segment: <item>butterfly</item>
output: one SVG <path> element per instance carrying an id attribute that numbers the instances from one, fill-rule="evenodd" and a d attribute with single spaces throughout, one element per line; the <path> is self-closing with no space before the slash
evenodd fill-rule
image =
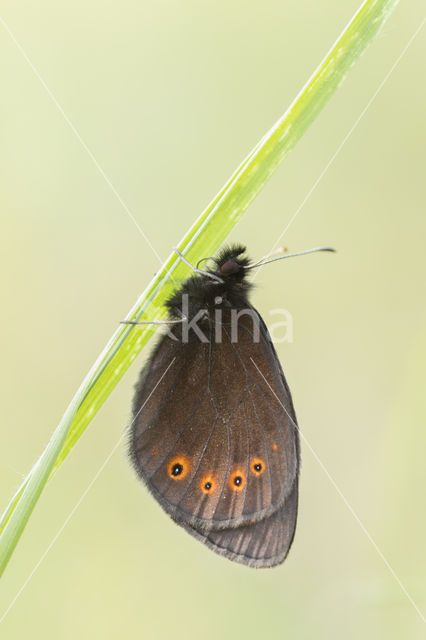
<path id="1" fill-rule="evenodd" d="M 214 268 L 203 270 L 191 266 L 195 273 L 165 302 L 169 312 L 169 329 L 160 339 L 142 372 L 135 391 L 129 439 L 129 455 L 136 471 L 154 497 L 173 520 L 190 534 L 218 554 L 250 567 L 272 567 L 285 561 L 294 537 L 297 517 L 300 450 L 298 427 L 290 391 L 266 325 L 249 300 L 252 285 L 248 279 L 250 270 L 272 260 L 251 263 L 242 244 L 225 247 L 213 260 Z M 332 249 L 318 248 L 304 253 Z"/>

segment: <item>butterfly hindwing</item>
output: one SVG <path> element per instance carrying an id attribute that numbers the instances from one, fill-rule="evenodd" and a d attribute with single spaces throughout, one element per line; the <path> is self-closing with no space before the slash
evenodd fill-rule
<path id="1" fill-rule="evenodd" d="M 178 522 L 185 530 L 218 554 L 226 557 L 231 560 L 253 567 L 271 567 L 282 563 L 288 553 L 293 540 L 296 526 L 298 503 L 298 481 L 296 477 L 291 492 L 282 506 L 271 515 L 255 523 L 234 528 L 211 531 L 198 530 Z"/>

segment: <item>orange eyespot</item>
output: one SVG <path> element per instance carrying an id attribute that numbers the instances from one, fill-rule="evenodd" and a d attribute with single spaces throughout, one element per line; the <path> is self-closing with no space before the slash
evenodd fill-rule
<path id="1" fill-rule="evenodd" d="M 278 449 L 278 447 L 276 443 L 273 443 L 272 445 L 272 449 L 273 451 L 277 451 Z"/>
<path id="2" fill-rule="evenodd" d="M 250 465 L 250 469 L 255 476 L 260 476 L 264 471 L 266 467 L 266 466 L 263 460 L 257 457 L 254 457 L 251 461 Z"/>
<path id="3" fill-rule="evenodd" d="M 237 468 L 232 471 L 232 472 L 229 478 L 228 483 L 229 488 L 233 491 L 238 492 L 242 491 L 245 485 L 246 480 L 245 473 L 241 469 Z"/>
<path id="4" fill-rule="evenodd" d="M 186 456 L 181 454 L 176 456 L 169 461 L 167 465 L 167 471 L 170 478 L 174 480 L 180 480 L 184 479 L 187 475 L 190 469 L 190 462 Z"/>
<path id="5" fill-rule="evenodd" d="M 158 450 L 156 449 L 152 449 L 152 455 L 157 456 L 158 454 Z"/>
<path id="6" fill-rule="evenodd" d="M 200 483 L 200 487 L 203 493 L 207 495 L 214 493 L 216 489 L 217 484 L 215 478 L 210 474 L 205 474 L 201 479 Z"/>

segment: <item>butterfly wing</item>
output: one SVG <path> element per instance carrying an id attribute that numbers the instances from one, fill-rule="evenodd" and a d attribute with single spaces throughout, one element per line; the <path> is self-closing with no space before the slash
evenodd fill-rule
<path id="1" fill-rule="evenodd" d="M 173 329 L 176 340 L 168 335 L 163 336 L 143 372 L 135 394 L 130 441 L 130 452 L 135 468 L 164 509 L 176 520 L 204 532 L 240 527 L 261 521 L 282 507 L 293 489 L 298 472 L 299 450 L 296 420 L 289 390 L 266 328 L 259 315 L 259 336 L 256 342 L 252 318 L 243 315 L 238 321 L 237 341 L 233 340 L 229 318 L 223 322 L 221 340 L 217 341 L 215 322 L 208 318 L 202 328 L 210 340 L 206 344 L 191 332 L 187 344 L 181 341 L 178 327 Z"/>
<path id="2" fill-rule="evenodd" d="M 207 531 L 199 530 L 181 523 L 185 530 L 216 553 L 229 559 L 251 567 L 271 567 L 280 564 L 285 560 L 293 540 L 296 526 L 298 503 L 298 481 L 296 477 L 291 493 L 282 506 L 271 515 L 255 523 L 234 528 Z"/>

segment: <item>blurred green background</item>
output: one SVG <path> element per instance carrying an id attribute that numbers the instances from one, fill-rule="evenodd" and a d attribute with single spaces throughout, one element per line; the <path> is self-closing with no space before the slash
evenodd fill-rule
<path id="1" fill-rule="evenodd" d="M 419 607 L 426 609 L 425 418 L 426 338 L 424 168 L 426 88 L 423 80 L 426 29 L 422 30 L 282 240 L 292 251 L 326 243 L 339 249 L 337 255 L 312 256 L 265 267 L 258 275 L 254 303 L 270 322 L 269 309 L 284 307 L 294 315 L 294 343 L 278 345 L 303 433 Z M 267 0 L 256 2 L 85 2 L 5 1 L 0 13 L 163 259 L 249 150 L 284 111 L 358 7 L 358 2 Z M 138 482 L 128 463 L 124 439 L 1 624 L 0 637 L 53 639 L 138 637 L 153 638 L 416 638 L 424 637 L 424 623 L 308 448 L 304 445 L 299 518 L 294 544 L 285 565 L 271 570 L 250 570 L 214 555 L 173 524 Z M 1 27 L 1 175 L 1 274 L 2 278 L 0 496 L 2 508 L 41 452 L 81 380 L 116 327 L 160 264 L 5 30 Z M 336 95 L 232 234 L 257 258 L 270 249 L 424 17 L 422 1 L 403 1 Z M 144 358 L 139 358 L 43 495 L 2 580 L 0 616 L 9 605 L 122 434 L 129 419 L 132 390 Z"/>

